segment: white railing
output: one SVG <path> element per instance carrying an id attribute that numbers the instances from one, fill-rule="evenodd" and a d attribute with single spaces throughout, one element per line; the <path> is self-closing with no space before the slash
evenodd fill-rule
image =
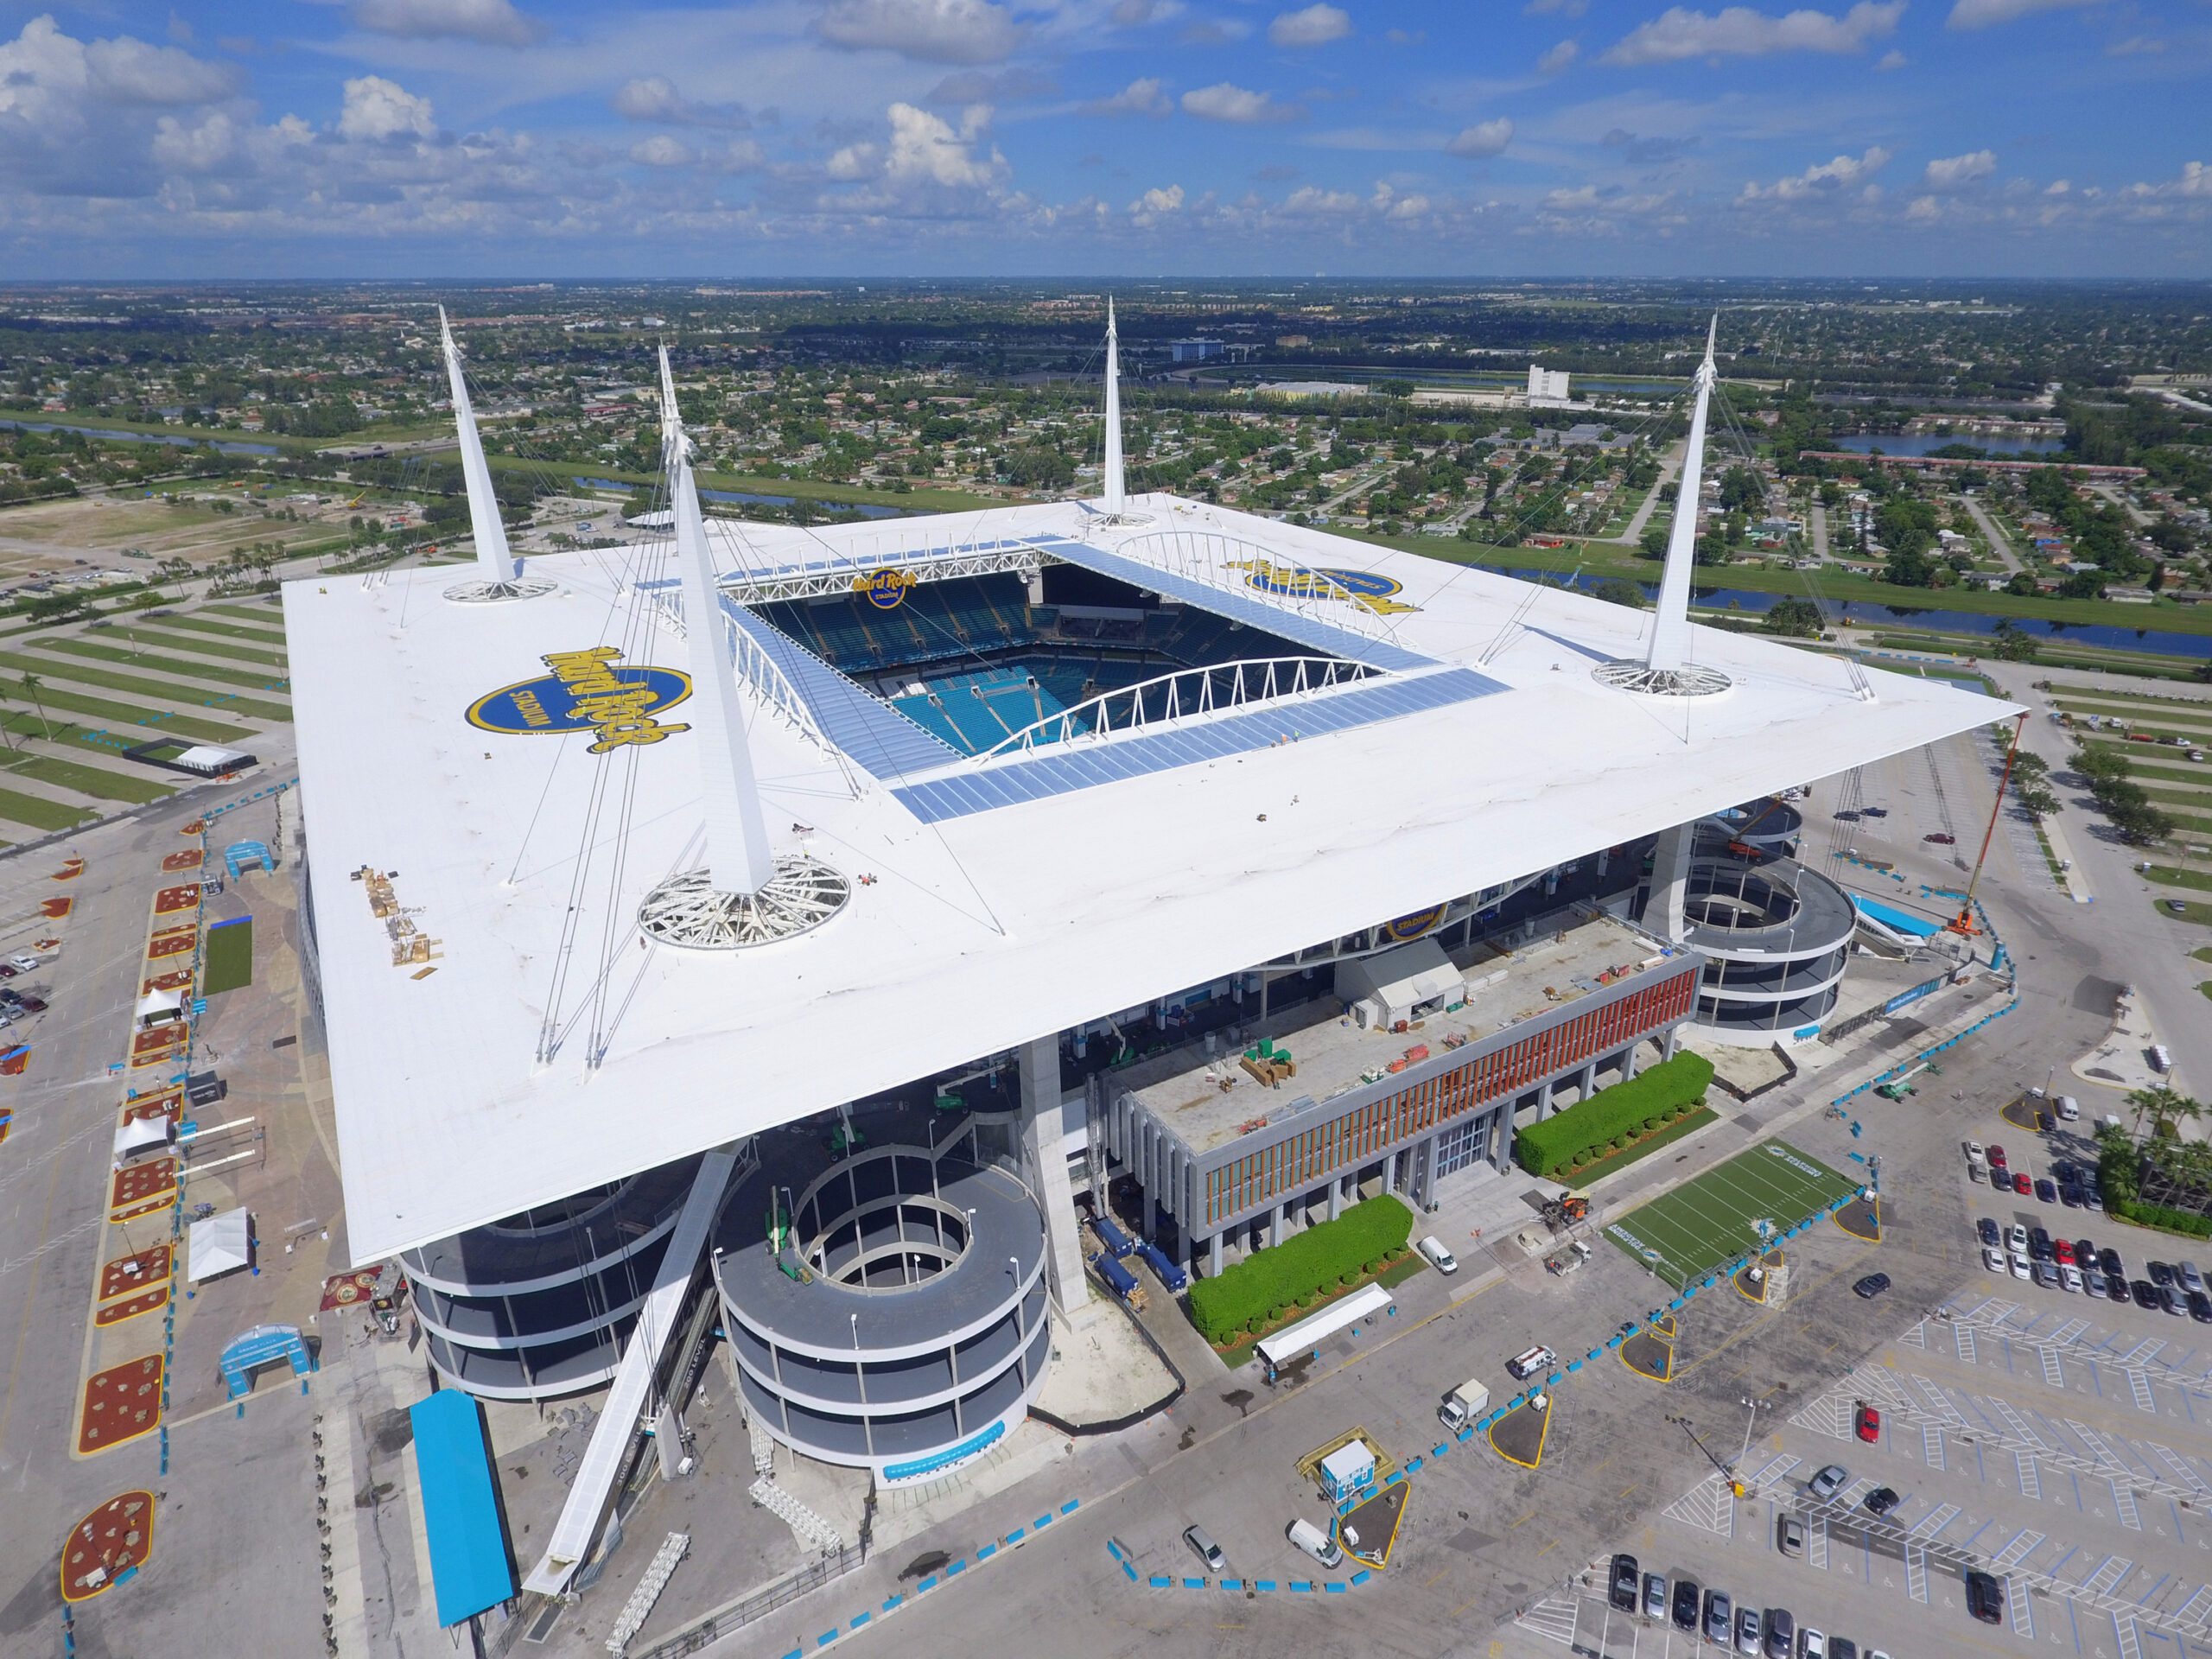
<path id="1" fill-rule="evenodd" d="M 834 755 L 839 753 L 818 726 L 810 709 L 779 665 L 751 634 L 725 613 L 723 620 L 738 679 L 752 687 L 769 709 L 798 734 Z M 678 591 L 646 590 L 659 620 L 678 639 L 689 638 Z"/>
<path id="2" fill-rule="evenodd" d="M 1363 594 L 1323 568 L 1283 562 L 1277 550 L 1217 531 L 1168 528 L 1114 543 L 1113 551 L 1219 590 L 1259 600 L 1300 615 L 1376 639 L 1392 637 L 1395 629 L 1369 601 L 1386 599 L 1388 594 Z"/>
<path id="3" fill-rule="evenodd" d="M 803 1542 L 826 1553 L 842 1548 L 842 1537 L 835 1528 L 767 1478 L 762 1478 L 747 1489 L 750 1497 L 785 1522 Z"/>
<path id="4" fill-rule="evenodd" d="M 687 1554 L 690 1541 L 689 1534 L 674 1531 L 669 1534 L 616 1619 L 604 1647 L 612 1655 L 622 1656 L 630 1640 L 646 1620 L 675 1569 Z"/>
<path id="5" fill-rule="evenodd" d="M 1182 670 L 1102 694 L 1031 723 L 974 758 L 978 764 L 1012 752 L 1028 753 L 1040 745 L 1070 742 L 1080 735 L 1101 742 L 1190 716 L 1254 708 L 1370 679 L 1392 677 L 1388 671 L 1363 664 L 1331 658 L 1302 657 L 1241 661 L 1205 668 Z"/>

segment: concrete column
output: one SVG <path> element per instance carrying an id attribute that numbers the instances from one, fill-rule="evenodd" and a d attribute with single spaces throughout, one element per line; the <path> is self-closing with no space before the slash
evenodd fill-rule
<path id="1" fill-rule="evenodd" d="M 1554 1083 L 1548 1081 L 1538 1090 L 1537 1116 L 1540 1120 L 1554 1114 L 1557 1109 L 1554 1096 Z"/>
<path id="2" fill-rule="evenodd" d="M 1425 1211 L 1434 1201 L 1434 1191 L 1438 1158 L 1439 1137 L 1432 1136 L 1425 1142 L 1420 1166 L 1421 1170 L 1421 1189 L 1419 1196 L 1420 1207 Z"/>
<path id="3" fill-rule="evenodd" d="M 1384 1185 L 1385 1191 L 1394 1192 L 1398 1190 L 1401 1153 L 1395 1151 L 1388 1155 Z"/>
<path id="4" fill-rule="evenodd" d="M 1084 1268 L 1079 1234 L 1065 1151 L 1058 1039 L 1056 1033 L 1034 1040 L 1020 1049 L 1020 1110 L 1018 1130 L 1020 1162 L 1030 1176 L 1045 1221 L 1047 1286 L 1054 1304 L 1065 1313 L 1087 1304 L 1091 1295 Z M 1096 1192 L 1102 1215 L 1104 1211 L 1105 1177 L 1100 1171 L 1096 1177 Z"/>
<path id="5" fill-rule="evenodd" d="M 1684 937 L 1687 889 L 1696 826 L 1694 820 L 1662 832 L 1655 847 L 1651 890 L 1643 919 L 1646 929 L 1669 941 L 1679 941 Z"/>
<path id="6" fill-rule="evenodd" d="M 1332 1178 L 1329 1186 L 1328 1206 L 1328 1219 L 1332 1221 L 1338 1218 L 1342 1212 L 1343 1191 L 1345 1179 L 1342 1174 Z"/>
<path id="7" fill-rule="evenodd" d="M 1217 1231 L 1208 1240 L 1208 1276 L 1218 1276 L 1223 1269 L 1223 1234 Z"/>
<path id="8" fill-rule="evenodd" d="M 1580 1098 L 1586 1099 L 1596 1091 L 1597 1063 L 1593 1060 L 1586 1064 L 1577 1078 L 1577 1084 Z"/>
<path id="9" fill-rule="evenodd" d="M 1637 1056 L 1639 1044 L 1631 1042 L 1623 1052 L 1620 1058 L 1619 1070 L 1620 1080 L 1625 1082 L 1633 1078 L 1637 1071 Z"/>
<path id="10" fill-rule="evenodd" d="M 1680 1027 L 1669 1027 L 1665 1034 L 1662 1044 L 1662 1059 L 1670 1060 L 1675 1057 L 1678 1043 Z"/>

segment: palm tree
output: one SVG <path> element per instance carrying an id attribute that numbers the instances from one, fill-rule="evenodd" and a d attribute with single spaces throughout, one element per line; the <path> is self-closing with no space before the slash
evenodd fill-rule
<path id="1" fill-rule="evenodd" d="M 22 678 L 24 693 L 33 701 L 39 715 L 47 741 L 52 741 L 50 721 L 43 712 L 42 701 L 37 696 L 41 682 L 34 673 L 26 671 Z"/>
<path id="2" fill-rule="evenodd" d="M 2174 1115 L 2174 1103 L 2182 1099 L 2171 1087 L 2161 1084 L 2133 1090 L 2126 1097 L 2127 1103 L 2133 1109 L 2137 1141 L 2141 1141 L 2143 1121 L 2147 1116 L 2152 1120 L 2153 1137 L 2158 1135 L 2159 1125 Z"/>

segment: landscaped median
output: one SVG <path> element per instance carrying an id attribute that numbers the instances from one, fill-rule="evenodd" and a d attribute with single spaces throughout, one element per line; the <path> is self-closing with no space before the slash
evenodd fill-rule
<path id="1" fill-rule="evenodd" d="M 1710 1059 L 1687 1050 L 1630 1079 L 1599 1090 L 1570 1108 L 1516 1132 L 1516 1160 L 1532 1175 L 1573 1181 L 1592 1166 L 1619 1166 L 1620 1155 L 1669 1133 L 1701 1108 L 1715 1070 Z M 1601 1166 L 1589 1178 L 1608 1172 Z"/>
<path id="2" fill-rule="evenodd" d="M 1333 1220 L 1317 1224 L 1224 1269 L 1219 1275 L 1194 1281 L 1189 1291 L 1189 1312 L 1200 1333 L 1218 1350 L 1239 1347 L 1370 1278 L 1386 1277 L 1389 1269 L 1410 1261 L 1407 1247 L 1414 1217 L 1403 1204 L 1387 1193 L 1361 1203 Z"/>

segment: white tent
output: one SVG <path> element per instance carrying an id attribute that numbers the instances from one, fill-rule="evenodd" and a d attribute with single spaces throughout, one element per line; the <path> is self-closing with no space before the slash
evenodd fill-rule
<path id="1" fill-rule="evenodd" d="M 175 991 L 156 988 L 149 992 L 137 1001 L 134 1013 L 138 1028 L 144 1029 L 183 1019 L 181 995 Z"/>
<path id="2" fill-rule="evenodd" d="M 115 1136 L 114 1158 L 120 1162 L 144 1151 L 168 1147 L 173 1126 L 170 1119 L 164 1115 L 149 1118 L 133 1119 L 118 1128 Z"/>
<path id="3" fill-rule="evenodd" d="M 1433 938 L 1424 938 L 1374 956 L 1338 964 L 1335 976 L 1336 994 L 1349 1005 L 1355 1020 L 1366 1028 L 1389 1029 L 1398 1020 L 1427 1016 L 1465 998 L 1465 978 Z"/>
<path id="4" fill-rule="evenodd" d="M 244 1207 L 237 1207 L 193 1223 L 188 1230 L 188 1279 L 195 1283 L 247 1267 L 251 1259 L 251 1232 L 249 1214 Z"/>
<path id="5" fill-rule="evenodd" d="M 175 757 L 174 764 L 211 776 L 238 768 L 251 762 L 253 757 L 243 752 L 216 746 L 195 745 L 183 750 Z"/>

